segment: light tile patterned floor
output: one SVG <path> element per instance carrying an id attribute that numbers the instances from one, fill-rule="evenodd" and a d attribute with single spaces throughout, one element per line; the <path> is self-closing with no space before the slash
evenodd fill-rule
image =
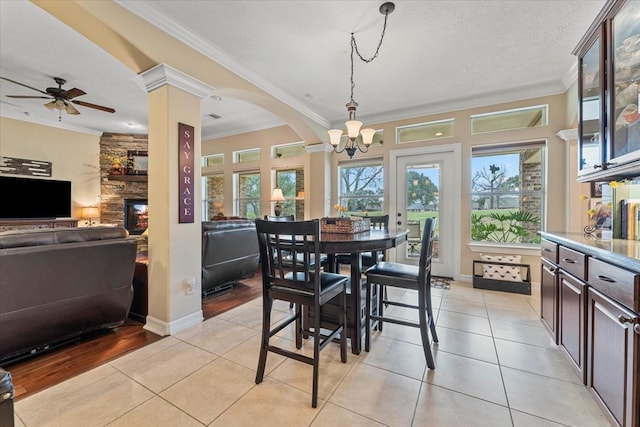
<path id="1" fill-rule="evenodd" d="M 608 422 L 565 358 L 551 341 L 538 318 L 539 298 L 475 289 L 466 284 L 454 282 L 450 290 L 434 289 L 433 299 L 440 343 L 432 345 L 437 369 L 427 370 L 417 329 L 386 323 L 383 332 L 374 334 L 371 351 L 357 356 L 349 353 L 346 365 L 340 362 L 338 345 L 331 345 L 322 352 L 318 409 L 311 408 L 311 366 L 269 353 L 265 381 L 257 386 L 254 382 L 258 355 L 261 303 L 258 299 L 173 336 L 168 337 L 107 364 L 16 403 L 16 426 L 172 426 L 524 426 L 609 426 Z M 295 348 L 291 330 L 284 330 L 276 337 L 280 344 Z M 415 314 L 404 309 L 389 308 L 401 316 L 415 319 Z M 276 306 L 283 317 L 289 309 L 287 303 Z M 410 301 L 416 295 L 407 291 L 402 297 Z M 301 351 L 310 352 L 311 343 L 306 343 Z"/>

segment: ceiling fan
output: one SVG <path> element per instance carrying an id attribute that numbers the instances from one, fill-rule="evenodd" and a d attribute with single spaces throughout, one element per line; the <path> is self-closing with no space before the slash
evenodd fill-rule
<path id="1" fill-rule="evenodd" d="M 86 93 L 82 89 L 74 88 L 68 90 L 61 88 L 67 80 L 57 77 L 53 77 L 59 87 L 48 87 L 44 91 L 4 77 L 0 77 L 2 79 L 13 83 L 39 92 L 48 96 L 33 96 L 11 95 L 5 95 L 11 98 L 51 99 L 53 100 L 43 105 L 51 110 L 57 109 L 60 113 L 59 120 L 61 119 L 61 113 L 64 109 L 68 115 L 78 115 L 81 113 L 71 104 L 74 104 L 107 112 L 114 113 L 116 109 L 73 99 Z"/>

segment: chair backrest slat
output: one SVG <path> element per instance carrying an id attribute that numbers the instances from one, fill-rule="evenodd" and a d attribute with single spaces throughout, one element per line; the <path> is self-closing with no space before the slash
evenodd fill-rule
<path id="1" fill-rule="evenodd" d="M 436 218 L 427 218 L 425 221 L 421 244 L 419 267 L 419 277 L 420 285 L 430 286 L 431 266 L 433 242 L 435 235 L 435 230 Z"/>
<path id="2" fill-rule="evenodd" d="M 320 258 L 320 229 L 319 220 L 299 221 L 268 221 L 256 219 L 256 228 L 258 235 L 263 276 L 263 283 L 265 287 L 276 286 L 294 287 L 303 288 L 307 291 L 311 290 L 319 291 L 319 274 L 313 274 L 313 260 Z"/>

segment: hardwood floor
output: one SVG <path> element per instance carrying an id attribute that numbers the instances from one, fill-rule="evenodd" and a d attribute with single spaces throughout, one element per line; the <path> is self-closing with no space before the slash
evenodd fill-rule
<path id="1" fill-rule="evenodd" d="M 142 323 L 129 319 L 125 324 L 112 330 L 97 334 L 29 359 L 1 366 L 11 373 L 15 392 L 15 401 L 21 399 L 108 362 L 120 356 L 161 339 L 162 337 L 145 330 Z M 235 284 L 233 288 L 204 298 L 202 306 L 204 319 L 208 319 L 253 299 L 261 295 L 261 277 L 259 273 L 254 277 Z"/>

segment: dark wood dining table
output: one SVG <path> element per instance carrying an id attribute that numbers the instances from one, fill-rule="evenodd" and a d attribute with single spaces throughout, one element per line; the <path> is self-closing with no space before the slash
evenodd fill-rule
<path id="1" fill-rule="evenodd" d="M 361 353 L 361 343 L 364 324 L 364 311 L 365 303 L 362 288 L 362 259 L 361 254 L 365 252 L 371 252 L 375 259 L 376 253 L 398 246 L 407 240 L 408 230 L 390 228 L 381 230 L 373 230 L 360 233 L 346 234 L 321 232 L 321 251 L 328 256 L 329 265 L 334 265 L 335 255 L 349 253 L 351 261 L 351 291 L 348 304 L 351 308 L 348 313 L 349 331 L 348 335 L 351 341 L 352 353 L 357 354 Z"/>

